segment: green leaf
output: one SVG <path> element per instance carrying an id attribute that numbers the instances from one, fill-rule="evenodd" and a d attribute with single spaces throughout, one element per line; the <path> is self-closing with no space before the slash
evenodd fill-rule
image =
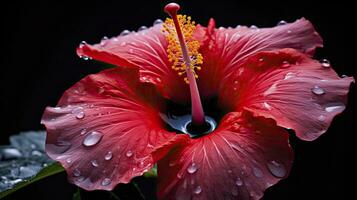
<path id="1" fill-rule="evenodd" d="M 143 176 L 147 178 L 157 178 L 157 165 L 155 164 L 153 168 L 149 171 L 145 173 L 144 174 Z"/>
<path id="2" fill-rule="evenodd" d="M 5 197 L 10 194 L 26 186 L 36 182 L 49 176 L 51 176 L 59 173 L 64 171 L 63 167 L 58 163 L 54 163 L 44 168 L 35 176 L 25 181 L 21 182 L 17 184 L 12 188 L 3 192 L 0 193 L 0 199 Z"/>
<path id="3" fill-rule="evenodd" d="M 81 200 L 80 188 L 77 188 L 77 190 L 73 195 L 73 200 Z"/>

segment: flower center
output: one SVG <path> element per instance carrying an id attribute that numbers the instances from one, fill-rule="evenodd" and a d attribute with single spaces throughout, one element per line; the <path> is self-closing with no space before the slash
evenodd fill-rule
<path id="1" fill-rule="evenodd" d="M 199 46 L 199 42 L 193 39 L 193 33 L 196 27 L 194 22 L 191 21 L 191 17 L 177 15 L 177 11 L 181 8 L 178 4 L 174 3 L 170 3 L 165 6 L 164 10 L 170 15 L 171 19 L 166 19 L 166 20 L 163 26 L 163 31 L 167 34 L 165 38 L 169 41 L 167 52 L 169 61 L 173 63 L 172 68 L 177 71 L 179 75 L 187 74 L 185 78 L 184 77 L 185 82 L 189 84 L 190 88 L 191 99 L 192 125 L 197 127 L 201 126 L 205 126 L 206 122 L 198 89 L 196 81 L 198 77 L 194 69 L 200 70 L 201 68 L 199 65 L 203 63 L 203 59 L 202 55 L 198 52 Z"/>

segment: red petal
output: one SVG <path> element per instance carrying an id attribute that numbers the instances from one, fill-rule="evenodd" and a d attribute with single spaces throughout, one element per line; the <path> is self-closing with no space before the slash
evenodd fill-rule
<path id="1" fill-rule="evenodd" d="M 262 51 L 272 50 L 284 48 L 292 48 L 312 55 L 316 47 L 322 47 L 322 40 L 310 22 L 304 19 L 300 19 L 293 23 L 288 24 L 271 28 L 252 29 L 244 26 L 232 29 L 219 28 L 214 31 L 211 29 L 207 30 L 207 35 L 213 38 L 201 50 L 204 58 L 204 62 L 202 69 L 199 73 L 199 86 L 205 90 L 200 93 L 206 95 L 212 95 L 212 91 L 216 91 L 220 86 L 225 85 L 225 81 L 233 72 L 238 70 L 244 60 L 255 53 Z M 211 20 L 210 24 L 214 26 L 214 21 Z"/>
<path id="2" fill-rule="evenodd" d="M 190 144 L 186 145 L 182 145 L 159 161 L 158 170 L 158 195 L 159 199 L 202 199 L 206 200 L 215 199 L 259 199 L 262 197 L 264 190 L 288 175 L 290 170 L 293 157 L 292 151 L 288 143 L 288 133 L 283 129 L 278 127 L 270 120 L 259 118 L 254 118 L 248 115 L 242 117 L 240 113 L 234 112 L 225 116 L 220 125 L 216 131 L 206 136 L 191 140 Z"/>
<path id="3" fill-rule="evenodd" d="M 277 124 L 283 127 L 295 130 L 298 137 L 304 140 L 314 140 L 327 130 L 334 116 L 342 112 L 345 108 L 350 84 L 354 81 L 352 77 L 339 78 L 338 76 L 330 66 L 325 66 L 303 54 L 291 49 L 283 49 L 278 51 L 264 52 L 259 53 L 251 57 L 242 65 L 243 67 L 235 73 L 230 86 L 222 90 L 220 97 L 224 104 L 228 104 L 233 103 L 235 108 L 239 110 L 243 108 L 253 112 L 256 115 L 275 119 Z"/>
<path id="4" fill-rule="evenodd" d="M 83 44 L 77 48 L 77 54 L 80 56 L 85 56 L 93 58 L 93 59 L 119 66 L 135 66 L 139 67 L 140 82 L 151 82 L 157 86 L 162 95 L 177 102 L 184 101 L 189 99 L 189 91 L 187 86 L 184 82 L 171 67 L 172 64 L 168 61 L 166 50 L 168 44 L 164 34 L 162 32 L 162 25 L 158 24 L 148 29 L 137 32 L 132 32 L 127 35 L 123 36 L 114 37 L 110 39 L 102 41 L 101 43 L 93 45 Z"/>
<path id="5" fill-rule="evenodd" d="M 88 76 L 77 83 L 64 93 L 57 107 L 53 108 L 47 107 L 41 122 L 46 125 L 47 131 L 46 151 L 51 158 L 60 162 L 67 171 L 69 180 L 73 183 L 87 190 L 101 189 L 111 190 L 119 183 L 128 183 L 133 177 L 141 175 L 152 167 L 155 162 L 163 156 L 172 145 L 186 138 L 184 135 L 179 135 L 165 131 L 159 118 L 158 111 L 153 108 L 140 92 L 141 88 L 138 82 L 138 75 L 136 70 L 125 68 L 116 68 Z"/>

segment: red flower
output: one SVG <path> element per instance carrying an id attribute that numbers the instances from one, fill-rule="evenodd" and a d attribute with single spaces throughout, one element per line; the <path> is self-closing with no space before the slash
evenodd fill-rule
<path id="1" fill-rule="evenodd" d="M 81 44 L 77 50 L 79 56 L 94 59 L 116 65 L 119 67 L 85 77 L 65 92 L 56 107 L 48 107 L 43 116 L 42 122 L 47 128 L 46 150 L 49 156 L 63 165 L 71 182 L 87 190 L 103 189 L 111 190 L 119 183 L 125 183 L 149 170 L 158 162 L 158 198 L 163 199 L 234 199 L 258 199 L 262 197 L 264 190 L 288 176 L 293 158 L 293 153 L 288 142 L 288 133 L 284 128 L 293 129 L 300 139 L 310 141 L 317 138 L 326 131 L 334 117 L 345 109 L 347 95 L 350 83 L 354 81 L 352 77 L 339 78 L 326 60 L 321 63 L 311 58 L 316 47 L 322 47 L 322 40 L 309 21 L 304 19 L 271 28 L 250 28 L 243 26 L 235 28 L 215 28 L 215 21 L 211 19 L 207 28 L 199 25 L 193 26 L 191 38 L 183 25 L 193 25 L 186 17 L 186 24 L 180 21 L 190 53 L 190 58 L 198 76 L 197 82 L 203 103 L 215 102 L 214 106 L 221 111 L 215 115 L 224 114 L 215 130 L 199 137 L 191 137 L 187 134 L 175 134 L 162 120 L 161 114 L 176 106 L 164 106 L 168 100 L 178 106 L 190 105 L 190 88 L 194 79 L 189 79 L 190 85 L 186 84 L 171 67 L 175 63 L 175 59 L 169 60 L 168 56 L 176 54 L 167 32 L 163 33 L 163 23 L 157 21 L 153 27 L 135 32 L 124 31 L 120 36 L 104 40 L 95 45 Z M 168 20 L 165 26 L 173 29 L 172 21 Z M 200 45 L 199 52 L 192 53 L 198 45 Z M 200 61 L 200 54 L 203 58 L 203 65 Z M 198 65 L 202 66 L 202 70 L 198 70 Z M 179 68 L 179 72 L 186 73 Z"/>

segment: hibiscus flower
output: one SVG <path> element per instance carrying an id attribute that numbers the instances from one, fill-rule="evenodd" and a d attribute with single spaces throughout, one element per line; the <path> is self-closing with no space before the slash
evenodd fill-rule
<path id="1" fill-rule="evenodd" d="M 158 169 L 158 199 L 260 199 L 267 188 L 288 176 L 293 160 L 293 153 L 289 144 L 287 128 L 294 130 L 298 138 L 308 141 L 315 140 L 327 130 L 334 117 L 345 109 L 349 85 L 354 81 L 352 77 L 338 77 L 327 60 L 317 61 L 312 58 L 315 48 L 322 47 L 322 40 L 309 21 L 300 19 L 293 23 L 284 23 L 272 28 L 261 28 L 240 26 L 235 28 L 216 28 L 212 18 L 207 27 L 197 25 L 187 16 L 177 15 L 178 5 L 173 3 L 166 6 L 165 11 L 172 17 L 164 22 L 157 20 L 151 28 L 142 27 L 138 32 L 123 31 L 118 37 L 104 38 L 99 44 L 91 45 L 82 42 L 77 50 L 78 55 L 85 59 L 91 58 L 118 66 L 86 77 L 65 92 L 56 107 L 47 107 L 41 120 L 47 129 L 46 151 L 51 158 L 60 162 L 67 171 L 69 181 L 87 190 L 112 190 L 118 183 L 128 183 L 131 179 L 148 171 L 157 163 Z"/>

